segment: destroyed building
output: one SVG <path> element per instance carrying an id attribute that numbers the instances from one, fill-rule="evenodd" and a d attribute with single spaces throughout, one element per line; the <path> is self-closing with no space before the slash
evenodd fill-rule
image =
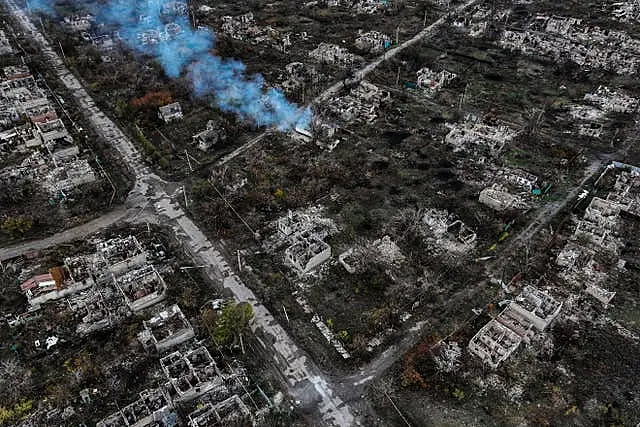
<path id="1" fill-rule="evenodd" d="M 309 56 L 320 63 L 333 64 L 344 68 L 348 68 L 352 67 L 361 61 L 361 59 L 344 48 L 334 44 L 325 43 L 323 42 L 315 49 L 309 52 Z"/>
<path id="2" fill-rule="evenodd" d="M 509 193 L 505 187 L 498 184 L 495 184 L 490 187 L 484 189 L 480 192 L 478 201 L 483 204 L 497 211 L 502 211 L 510 209 L 526 209 L 528 206 L 522 197 Z"/>
<path id="3" fill-rule="evenodd" d="M 420 222 L 425 241 L 435 253 L 446 251 L 450 253 L 463 253 L 467 252 L 474 247 L 477 237 L 476 233 L 463 222 L 447 211 L 430 208 L 423 211 Z"/>
<path id="4" fill-rule="evenodd" d="M 606 198 L 594 197 L 586 208 L 582 219 L 578 220 L 572 238 L 564 247 L 556 258 L 556 264 L 562 268 L 560 275 L 566 282 L 582 288 L 588 294 L 592 296 L 606 307 L 610 304 L 616 293 L 601 287 L 602 282 L 606 280 L 608 275 L 601 263 L 596 259 L 596 254 L 605 254 L 605 256 L 617 258 L 623 245 L 622 240 L 618 237 L 619 217 L 621 213 L 638 216 L 638 205 L 640 201 L 640 194 L 638 190 L 640 186 L 640 174 L 634 166 L 613 162 L 605 171 L 603 175 L 612 171 L 617 171 L 616 182 Z M 616 268 L 623 268 L 624 260 L 619 260 Z"/>
<path id="5" fill-rule="evenodd" d="M 547 56 L 555 60 L 563 60 L 568 59 L 581 66 L 600 68 L 620 74 L 633 74 L 637 72 L 639 62 L 640 46 L 640 41 L 631 37 L 626 32 L 607 29 L 602 29 L 596 26 L 590 27 L 584 24 L 581 19 L 565 17 L 538 15 L 530 24 L 528 28 L 521 30 L 505 30 L 499 42 L 503 48 L 529 55 Z"/>
<path id="6" fill-rule="evenodd" d="M 154 348 L 156 352 L 161 353 L 168 349 L 188 340 L 194 337 L 194 331 L 190 324 L 178 306 L 174 304 L 170 307 L 158 313 L 149 319 L 143 322 L 143 326 L 144 330 L 138 334 L 138 339 L 147 350 Z"/>
<path id="7" fill-rule="evenodd" d="M 637 99 L 616 91 L 611 91 L 607 86 L 599 86 L 595 92 L 585 94 L 584 100 L 596 106 L 602 110 L 607 112 L 632 113 L 636 111 L 639 105 Z"/>
<path id="8" fill-rule="evenodd" d="M 78 32 L 83 31 L 88 31 L 91 27 L 95 19 L 92 15 L 86 14 L 88 15 L 76 15 L 68 16 L 63 18 L 63 25 L 70 30 Z"/>
<path id="9" fill-rule="evenodd" d="M 182 120 L 183 116 L 182 110 L 180 105 L 177 101 L 173 103 L 159 107 L 158 113 L 158 117 L 166 123 L 169 123 L 176 120 Z"/>
<path id="10" fill-rule="evenodd" d="M 155 269 L 152 265 L 145 265 L 145 266 L 129 271 L 119 276 L 116 280 L 116 285 L 125 298 L 126 303 L 133 312 L 138 312 L 155 304 L 163 300 L 166 294 L 166 285 L 162 277 Z"/>
<path id="11" fill-rule="evenodd" d="M 378 112 L 382 104 L 390 100 L 390 93 L 377 87 L 377 86 L 369 82 L 363 80 L 354 88 L 350 90 L 349 94 L 341 97 L 335 97 L 329 102 L 327 107 L 331 113 L 347 122 L 359 121 L 371 123 L 378 117 Z"/>
<path id="12" fill-rule="evenodd" d="M 189 401 L 194 399 L 217 388 L 226 389 L 222 375 L 206 347 L 199 347 L 184 353 L 177 351 L 172 353 L 159 360 L 163 371 L 170 382 L 170 395 L 173 401 Z"/>
<path id="13" fill-rule="evenodd" d="M 301 92 L 304 97 L 304 89 L 307 87 L 312 87 L 321 81 L 321 76 L 314 67 L 300 62 L 293 62 L 286 65 L 283 73 L 279 76 L 280 86 L 284 92 L 290 95 Z"/>
<path id="14" fill-rule="evenodd" d="M 497 156 L 517 135 L 519 133 L 504 125 L 492 125 L 480 122 L 477 117 L 468 115 L 463 123 L 447 124 L 449 131 L 444 140 L 448 144 L 452 146 L 455 152 L 473 150 L 480 150 L 485 149 L 492 155 Z"/>
<path id="15" fill-rule="evenodd" d="M 285 216 L 276 221 L 277 234 L 274 236 L 275 242 L 267 245 L 280 246 L 287 246 L 284 253 L 284 263 L 291 267 L 300 275 L 308 274 L 331 257 L 331 247 L 324 240 L 330 232 L 335 231 L 335 226 L 332 221 L 320 216 L 318 208 L 310 208 L 305 211 L 290 212 Z"/>
<path id="16" fill-rule="evenodd" d="M 124 426 L 131 427 L 138 427 L 168 425 L 160 422 L 167 420 L 168 416 L 171 411 L 171 403 L 165 391 L 161 388 L 153 390 L 145 390 L 139 393 L 140 398 L 136 401 L 107 417 L 96 424 L 97 427 L 120 427 Z"/>
<path id="17" fill-rule="evenodd" d="M 225 128 L 221 122 L 213 120 L 208 120 L 205 130 L 198 133 L 193 136 L 193 143 L 202 151 L 208 151 L 212 147 L 221 142 L 225 141 L 227 137 Z"/>
<path id="18" fill-rule="evenodd" d="M 317 235 L 305 232 L 298 235 L 295 243 L 285 250 L 285 264 L 292 266 L 299 274 L 304 274 L 308 273 L 323 263 L 331 257 L 331 247 L 326 243 L 320 239 Z"/>
<path id="19" fill-rule="evenodd" d="M 250 12 L 245 14 L 237 16 L 222 16 L 222 22 L 221 31 L 235 39 L 240 40 L 244 40 L 251 31 L 251 28 L 255 26 L 254 14 Z"/>
<path id="20" fill-rule="evenodd" d="M 449 84 L 457 78 L 457 75 L 446 70 L 436 72 L 427 67 L 417 70 L 416 77 L 417 77 L 416 86 L 422 90 L 427 97 L 432 97 L 443 87 Z"/>
<path id="21" fill-rule="evenodd" d="M 242 401 L 238 395 L 232 395 L 232 396 L 216 404 L 207 403 L 187 416 L 189 420 L 188 427 L 206 427 L 214 425 L 241 425 L 250 424 L 252 420 L 252 414 L 246 404 Z"/>
<path id="22" fill-rule="evenodd" d="M 6 55 L 14 53 L 14 49 L 12 47 L 4 31 L 0 29 L 0 55 Z"/>
<path id="23" fill-rule="evenodd" d="M 106 241 L 99 241 L 96 246 L 97 250 L 104 258 L 113 274 L 118 275 L 138 266 L 145 264 L 147 260 L 145 252 L 135 236 L 130 235 L 123 238 L 119 237 L 113 238 Z"/>
<path id="24" fill-rule="evenodd" d="M 367 53 L 377 54 L 382 52 L 390 47 L 392 43 L 390 37 L 387 35 L 378 31 L 374 31 L 364 32 L 361 30 L 358 31 L 358 36 L 355 41 L 356 48 Z"/>
<path id="25" fill-rule="evenodd" d="M 22 119 L 25 123 L 6 130 L 0 134 L 0 156 L 20 152 L 27 155 L 20 165 L 12 166 L 0 171 L 0 182 L 9 185 L 19 182 L 34 181 L 46 192 L 55 198 L 66 199 L 69 192 L 83 185 L 99 180 L 86 158 L 81 158 L 81 152 L 55 110 L 45 91 L 37 85 L 33 76 L 26 66 L 12 66 L 3 68 L 3 77 L 0 81 L 0 121 L 7 127 Z"/>
<path id="26" fill-rule="evenodd" d="M 525 286 L 520 294 L 516 296 L 515 301 L 510 301 L 505 309 L 494 319 L 488 322 L 470 341 L 468 347 L 470 352 L 478 357 L 485 363 L 494 369 L 507 359 L 519 346 L 523 342 L 528 343 L 536 334 L 545 330 L 558 315 L 562 307 L 562 303 L 557 301 L 547 293 L 543 292 L 532 286 Z"/>

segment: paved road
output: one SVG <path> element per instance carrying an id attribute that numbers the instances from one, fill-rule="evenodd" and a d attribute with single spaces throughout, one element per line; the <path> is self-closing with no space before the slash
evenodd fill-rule
<path id="1" fill-rule="evenodd" d="M 402 43 L 395 47 L 388 50 L 373 61 L 355 73 L 355 77 L 347 81 L 348 84 L 356 83 L 364 79 L 370 73 L 385 61 L 391 59 L 407 48 L 408 48 L 428 37 L 433 36 L 450 17 L 459 16 L 464 13 L 466 9 L 478 2 L 478 0 L 468 0 L 447 13 L 426 27 L 420 32 L 412 38 Z M 338 93 L 344 87 L 343 82 L 337 82 L 319 95 L 314 99 L 313 104 L 319 104 L 325 102 L 332 96 Z"/>
<path id="2" fill-rule="evenodd" d="M 83 238 L 93 233 L 98 230 L 108 227 L 123 219 L 128 213 L 126 209 L 122 208 L 118 208 L 96 219 L 71 229 L 69 229 L 40 240 L 24 242 L 7 248 L 0 248 L 0 262 L 9 259 L 19 256 L 31 250 L 40 250 L 70 241 Z"/>
<path id="3" fill-rule="evenodd" d="M 40 243 L 28 243 L 5 250 L 5 254 L 16 253 L 22 247 L 31 247 L 59 243 L 62 239 L 78 237 L 116 221 L 126 216 L 135 220 L 161 223 L 171 227 L 195 261 L 209 266 L 205 271 L 213 281 L 220 283 L 233 294 L 238 301 L 246 301 L 252 304 L 255 313 L 254 326 L 261 335 L 270 338 L 263 344 L 274 356 L 274 365 L 279 368 L 281 376 L 287 380 L 288 391 L 308 410 L 315 410 L 322 425 L 350 426 L 359 424 L 350 407 L 334 391 L 331 383 L 296 344 L 255 296 L 232 271 L 217 248 L 185 214 L 174 198 L 167 193 L 166 189 L 169 185 L 142 163 L 142 158 L 132 142 L 97 106 L 78 79 L 69 71 L 44 37 L 13 0 L 5 0 L 5 4 L 27 34 L 31 35 L 39 46 L 45 59 L 79 105 L 87 121 L 106 142 L 118 151 L 126 164 L 135 173 L 136 183 L 125 204 L 126 210 L 121 218 L 116 218 L 117 214 L 101 221 L 97 220 L 81 228 L 73 229 Z"/>

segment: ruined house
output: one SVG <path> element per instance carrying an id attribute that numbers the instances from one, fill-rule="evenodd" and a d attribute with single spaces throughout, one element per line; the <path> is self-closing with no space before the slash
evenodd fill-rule
<path id="1" fill-rule="evenodd" d="M 241 425 L 250 424 L 252 420 L 252 416 L 250 410 L 237 394 L 215 404 L 208 403 L 197 409 L 187 416 L 189 420 L 188 427 L 207 427 L 215 425 Z"/>
<path id="2" fill-rule="evenodd" d="M 445 142 L 453 147 L 455 152 L 472 149 L 486 148 L 491 155 L 498 155 L 503 149 L 508 144 L 517 136 L 517 132 L 504 125 L 492 125 L 480 122 L 477 117 L 471 115 L 466 117 L 464 123 L 446 124 L 450 131 L 445 137 Z"/>
<path id="3" fill-rule="evenodd" d="M 240 40 L 245 40 L 250 32 L 252 28 L 256 28 L 254 16 L 251 12 L 237 16 L 224 16 L 220 19 L 222 20 L 221 31 L 235 39 Z"/>
<path id="4" fill-rule="evenodd" d="M 227 137 L 225 128 L 221 122 L 212 120 L 209 120 L 206 125 L 206 129 L 198 133 L 193 136 L 193 143 L 202 151 L 208 151 L 212 147 L 219 143 L 224 141 Z"/>
<path id="5" fill-rule="evenodd" d="M 174 304 L 165 310 L 161 311 L 149 319 L 143 322 L 143 331 L 138 334 L 138 339 L 147 350 L 154 348 L 159 354 L 169 349 L 194 337 L 194 331 L 190 324 L 178 306 Z"/>
<path id="6" fill-rule="evenodd" d="M 502 186 L 498 184 L 495 184 L 490 187 L 482 190 L 479 195 L 479 202 L 497 211 L 503 211 L 509 209 L 526 209 L 527 207 L 526 203 L 518 196 L 510 193 Z"/>
<path id="7" fill-rule="evenodd" d="M 374 31 L 364 32 L 360 29 L 358 32 L 358 36 L 355 41 L 356 48 L 362 51 L 375 54 L 382 52 L 391 46 L 391 40 L 389 36 L 378 31 Z"/>
<path id="8" fill-rule="evenodd" d="M 471 339 L 468 345 L 469 351 L 481 359 L 485 363 L 495 370 L 498 366 L 503 362 L 518 348 L 522 340 L 520 336 L 509 328 L 496 320 L 491 320 L 479 330 L 477 334 Z"/>
<path id="9" fill-rule="evenodd" d="M 638 107 L 638 100 L 622 93 L 611 91 L 607 86 L 599 86 L 595 92 L 585 94 L 584 100 L 597 106 L 604 111 L 608 112 L 633 113 Z"/>
<path id="10" fill-rule="evenodd" d="M 346 49 L 337 45 L 321 42 L 317 48 L 309 52 L 310 57 L 321 63 L 334 64 L 343 67 L 348 68 L 360 61 L 360 58 L 350 52 Z"/>
<path id="11" fill-rule="evenodd" d="M 331 247 L 316 235 L 309 233 L 302 233 L 297 238 L 295 243 L 285 250 L 284 260 L 286 264 L 291 266 L 300 274 L 304 274 L 308 273 L 323 263 L 331 257 Z"/>
<path id="12" fill-rule="evenodd" d="M 162 358 L 160 362 L 162 369 L 169 381 L 170 391 L 170 395 L 173 401 L 190 401 L 206 393 L 214 391 L 216 389 L 226 389 L 225 383 L 222 375 L 205 346 L 184 352 L 176 351 Z"/>
<path id="13" fill-rule="evenodd" d="M 171 411 L 172 407 L 169 397 L 163 389 L 157 389 L 140 391 L 140 398 L 136 401 L 119 410 L 97 423 L 95 427 L 120 427 L 124 426 L 131 427 L 141 427 L 167 425 L 163 421 L 167 420 L 168 415 Z"/>
<path id="14" fill-rule="evenodd" d="M 381 89 L 369 82 L 363 80 L 355 87 L 351 89 L 348 95 L 334 98 L 328 103 L 328 108 L 330 112 L 339 117 L 346 122 L 356 121 L 373 122 L 378 116 L 378 112 L 382 104 L 389 101 L 391 97 L 389 92 Z"/>
<path id="15" fill-rule="evenodd" d="M 14 53 L 14 49 L 12 47 L 4 31 L 0 29 L 0 55 L 6 55 Z"/>
<path id="16" fill-rule="evenodd" d="M 416 84 L 418 88 L 422 89 L 426 96 L 431 97 L 435 95 L 441 88 L 447 85 L 456 79 L 457 75 L 453 73 L 443 70 L 439 72 L 436 72 L 427 67 L 417 70 L 416 76 L 417 78 Z"/>
<path id="17" fill-rule="evenodd" d="M 114 275 L 118 275 L 137 267 L 146 264 L 147 260 L 146 253 L 135 236 L 130 235 L 124 238 L 118 237 L 105 241 L 101 241 L 97 243 L 97 250 L 104 258 L 108 264 L 109 268 Z"/>
<path id="18" fill-rule="evenodd" d="M 494 369 L 507 359 L 519 346 L 523 342 L 528 343 L 538 333 L 544 331 L 560 312 L 562 304 L 546 293 L 532 286 L 525 286 L 520 294 L 516 296 L 515 301 L 510 301 L 505 309 L 495 318 L 482 327 L 470 341 L 468 347 L 470 352 L 478 357 L 485 363 Z"/>
<path id="19" fill-rule="evenodd" d="M 92 15 L 86 14 L 88 15 L 78 15 L 68 16 L 63 18 L 63 25 L 69 29 L 76 32 L 84 31 L 88 31 L 91 27 L 92 24 L 95 19 Z"/>
<path id="20" fill-rule="evenodd" d="M 116 280 L 116 285 L 123 295 L 128 306 L 134 312 L 138 312 L 155 304 L 163 300 L 166 295 L 166 285 L 164 280 L 152 265 L 146 265 L 141 267 L 127 272 L 119 276 Z"/>
<path id="21" fill-rule="evenodd" d="M 186 15 L 188 12 L 188 6 L 185 2 L 179 1 L 169 1 L 162 3 L 161 10 L 161 15 Z"/>
<path id="22" fill-rule="evenodd" d="M 159 107 L 158 117 L 166 123 L 169 123 L 173 121 L 182 119 L 183 115 L 181 107 L 177 101 L 173 103 Z"/>

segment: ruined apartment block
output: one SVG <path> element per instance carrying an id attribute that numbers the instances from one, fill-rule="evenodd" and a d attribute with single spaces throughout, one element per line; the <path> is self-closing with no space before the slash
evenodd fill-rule
<path id="1" fill-rule="evenodd" d="M 217 389 L 226 390 L 223 377 L 206 347 L 202 346 L 184 353 L 177 351 L 162 358 L 160 362 L 162 369 L 170 383 L 172 400 L 185 402 L 192 400 L 199 396 L 213 391 Z"/>
<path id="2" fill-rule="evenodd" d="M 166 421 L 172 407 L 168 396 L 162 388 L 152 390 L 145 390 L 140 393 L 140 399 L 107 417 L 96 424 L 97 427 L 120 427 L 124 426 L 131 427 L 139 427 L 167 425 L 162 421 Z"/>
<path id="3" fill-rule="evenodd" d="M 142 323 L 144 330 L 138 334 L 138 339 L 147 350 L 154 348 L 156 352 L 161 353 L 194 337 L 194 331 L 190 324 L 178 306 L 174 304 L 170 307 L 160 312 Z"/>
<path id="4" fill-rule="evenodd" d="M 189 427 L 207 427 L 217 425 L 223 426 L 226 425 L 249 425 L 252 420 L 252 415 L 250 410 L 237 394 L 215 404 L 208 403 L 197 409 L 188 416 L 189 421 L 188 424 Z"/>
<path id="5" fill-rule="evenodd" d="M 545 330 L 550 323 L 557 317 L 563 305 L 546 293 L 532 286 L 525 286 L 521 293 L 494 319 L 489 322 L 470 340 L 468 348 L 474 354 L 491 367 L 495 369 L 517 349 L 521 342 L 529 343 L 536 334 Z"/>

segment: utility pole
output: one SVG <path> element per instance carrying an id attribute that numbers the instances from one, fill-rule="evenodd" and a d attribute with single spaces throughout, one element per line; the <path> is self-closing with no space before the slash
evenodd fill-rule
<path id="1" fill-rule="evenodd" d="M 64 60 L 66 60 L 66 56 L 64 52 L 63 48 L 60 41 L 58 41 L 61 52 Z"/>
<path id="2" fill-rule="evenodd" d="M 188 165 L 189 168 L 192 173 L 193 171 L 193 169 L 190 160 L 189 155 L 186 149 L 185 150 L 185 155 Z"/>
<path id="3" fill-rule="evenodd" d="M 183 196 L 184 196 L 185 208 L 189 209 L 188 208 L 188 201 L 186 193 L 185 187 L 183 184 L 182 188 Z"/>
<path id="4" fill-rule="evenodd" d="M 397 72 L 396 81 L 395 85 L 397 86 L 399 85 L 399 81 L 400 77 L 401 66 L 399 64 Z"/>
<path id="5" fill-rule="evenodd" d="M 425 9 L 423 24 L 423 27 L 426 27 L 427 17 L 427 10 Z"/>
<path id="6" fill-rule="evenodd" d="M 396 29 L 396 45 L 400 44 L 399 43 L 399 26 L 397 26 Z"/>

